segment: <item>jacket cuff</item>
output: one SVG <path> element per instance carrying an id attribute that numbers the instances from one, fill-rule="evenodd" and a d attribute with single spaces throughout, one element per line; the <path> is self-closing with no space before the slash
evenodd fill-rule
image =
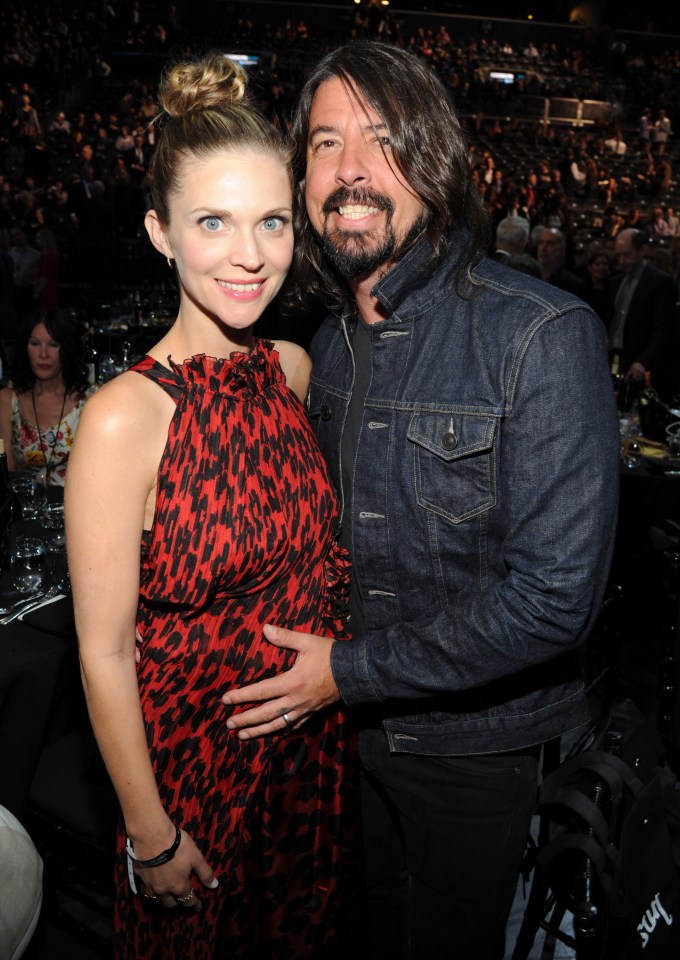
<path id="1" fill-rule="evenodd" d="M 344 703 L 349 706 L 355 706 L 381 701 L 369 677 L 367 655 L 367 642 L 365 638 L 354 640 L 337 642 L 332 645 L 330 663 L 332 675 Z"/>

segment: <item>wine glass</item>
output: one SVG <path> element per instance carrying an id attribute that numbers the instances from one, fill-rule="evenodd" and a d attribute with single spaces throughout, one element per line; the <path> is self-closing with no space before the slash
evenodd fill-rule
<path id="1" fill-rule="evenodd" d="M 47 502 L 44 508 L 43 515 L 43 523 L 46 528 L 52 530 L 63 530 L 64 524 L 64 507 L 63 502 Z"/>
<path id="2" fill-rule="evenodd" d="M 34 520 L 39 518 L 47 501 L 47 492 L 44 484 L 27 475 L 18 475 L 11 480 L 11 485 L 19 501 L 23 519 Z"/>
<path id="3" fill-rule="evenodd" d="M 44 541 L 47 553 L 52 584 L 60 591 L 69 592 L 71 588 L 66 551 L 66 538 L 63 526 L 58 529 L 53 529 L 50 536 Z"/>
<path id="4" fill-rule="evenodd" d="M 10 554 L 10 576 L 15 587 L 19 592 L 27 594 L 37 594 L 43 591 L 46 586 L 48 577 L 48 567 L 45 546 L 42 540 L 31 538 L 20 538 L 13 543 Z"/>

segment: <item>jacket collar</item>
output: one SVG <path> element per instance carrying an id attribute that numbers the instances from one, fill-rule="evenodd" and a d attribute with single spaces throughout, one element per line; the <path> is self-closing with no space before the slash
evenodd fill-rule
<path id="1" fill-rule="evenodd" d="M 433 249 L 425 233 L 396 265 L 372 287 L 371 292 L 385 308 L 390 320 L 403 321 L 414 319 L 436 303 L 450 296 L 455 290 L 456 275 L 471 239 L 467 229 L 457 228 L 450 233 L 438 262 L 435 258 Z M 460 287 L 469 286 L 469 282 L 463 281 Z"/>

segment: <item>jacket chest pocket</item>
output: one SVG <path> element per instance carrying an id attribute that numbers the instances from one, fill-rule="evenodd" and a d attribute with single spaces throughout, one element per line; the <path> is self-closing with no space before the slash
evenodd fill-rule
<path id="1" fill-rule="evenodd" d="M 491 416 L 418 412 L 414 414 L 410 422 L 407 435 L 413 446 L 415 490 L 419 505 L 440 515 L 453 523 L 463 522 L 492 507 L 496 502 L 495 456 L 494 441 L 498 418 Z"/>

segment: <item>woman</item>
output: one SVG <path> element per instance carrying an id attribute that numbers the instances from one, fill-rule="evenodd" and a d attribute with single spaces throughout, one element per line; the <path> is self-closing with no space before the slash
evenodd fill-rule
<path id="1" fill-rule="evenodd" d="M 72 321 L 54 311 L 37 311 L 20 326 L 15 343 L 12 383 L 0 391 L 0 434 L 4 441 L 10 470 L 29 471 L 47 485 L 64 486 L 67 468 L 76 431 L 84 405 L 93 388 L 88 386 L 78 333 Z"/>
<path id="2" fill-rule="evenodd" d="M 585 287 L 583 298 L 594 310 L 604 323 L 607 323 L 608 305 L 608 283 L 612 273 L 610 256 L 602 246 L 594 246 L 587 256 L 586 265 Z"/>
<path id="3" fill-rule="evenodd" d="M 335 709 L 300 729 L 284 715 L 281 734 L 261 742 L 244 743 L 226 727 L 230 714 L 219 696 L 239 681 L 270 676 L 292 665 L 287 654 L 262 639 L 265 623 L 320 625 L 326 636 L 341 636 L 348 564 L 331 537 L 339 512 L 322 459 L 303 411 L 310 361 L 296 344 L 255 340 L 252 326 L 283 284 L 293 251 L 290 159 L 278 133 L 243 101 L 245 72 L 219 55 L 171 67 L 160 88 L 161 128 L 153 161 L 153 207 L 144 220 L 152 242 L 177 273 L 181 303 L 175 324 L 144 360 L 100 390 L 89 405 L 79 433 L 66 492 L 67 537 L 84 683 L 95 732 L 120 801 L 123 821 L 118 844 L 115 950 L 119 958 L 332 958 L 346 950 L 339 936 L 353 926 L 342 913 L 343 875 L 352 861 L 343 806 L 352 782 L 345 720 Z"/>
<path id="4" fill-rule="evenodd" d="M 41 133 L 40 121 L 36 109 L 31 103 L 30 96 L 24 93 L 21 97 L 20 105 L 16 112 L 16 118 L 14 126 L 17 128 L 20 136 L 25 142 L 30 143 Z"/>

